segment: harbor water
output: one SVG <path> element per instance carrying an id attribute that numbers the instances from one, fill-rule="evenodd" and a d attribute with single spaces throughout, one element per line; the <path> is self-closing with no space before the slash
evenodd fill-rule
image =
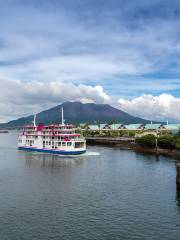
<path id="1" fill-rule="evenodd" d="M 176 189 L 176 160 L 165 156 L 144 155 L 130 151 L 115 148 L 99 147 L 92 146 L 87 148 L 88 152 L 84 156 L 65 158 L 53 155 L 20 151 L 16 148 L 18 132 L 0 133 L 0 240 L 52 240 L 56 239 L 65 240 L 120 240 L 118 239 L 127 240 L 135 239 L 142 240 L 176 240 L 180 239 L 180 193 Z"/>

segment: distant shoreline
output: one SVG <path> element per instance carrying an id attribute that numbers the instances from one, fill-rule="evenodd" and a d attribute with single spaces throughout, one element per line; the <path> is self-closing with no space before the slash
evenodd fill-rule
<path id="1" fill-rule="evenodd" d="M 172 157 L 178 159 L 180 159 L 180 150 L 176 149 L 171 149 L 155 148 L 144 147 L 140 146 L 136 143 L 134 138 L 110 138 L 90 137 L 86 137 L 87 144 L 90 145 L 100 145 L 104 146 L 115 147 L 124 150 L 131 150 L 135 152 L 151 154 L 160 155 L 164 155 Z"/>
<path id="2" fill-rule="evenodd" d="M 9 133 L 9 131 L 7 130 L 0 130 L 0 134 L 3 133 Z"/>

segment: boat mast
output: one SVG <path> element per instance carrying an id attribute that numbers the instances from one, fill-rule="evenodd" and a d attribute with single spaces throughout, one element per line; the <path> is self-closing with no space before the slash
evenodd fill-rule
<path id="1" fill-rule="evenodd" d="M 64 125 L 64 117 L 63 106 L 61 109 L 61 115 L 62 121 L 62 125 Z"/>
<path id="2" fill-rule="evenodd" d="M 33 123 L 34 127 L 36 127 L 36 114 L 34 114 L 34 118 Z"/>

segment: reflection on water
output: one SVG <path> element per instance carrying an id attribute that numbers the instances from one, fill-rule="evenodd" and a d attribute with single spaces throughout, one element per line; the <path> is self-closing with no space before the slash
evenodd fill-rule
<path id="1" fill-rule="evenodd" d="M 83 164 L 83 160 L 84 158 L 80 156 L 78 157 L 64 157 L 56 155 L 34 153 L 28 152 L 21 152 L 23 153 L 19 154 L 19 158 L 20 158 L 27 163 L 25 164 L 29 167 L 34 166 L 41 166 L 45 168 L 52 168 L 65 167 L 69 167 L 73 165 Z"/>
<path id="2" fill-rule="evenodd" d="M 180 189 L 177 189 L 176 196 L 176 203 L 179 208 L 180 206 Z"/>
<path id="3" fill-rule="evenodd" d="M 57 168 L 58 167 L 65 167 L 74 165 L 83 164 L 83 160 L 91 156 L 99 156 L 99 154 L 98 152 L 88 151 L 84 154 L 75 156 L 63 156 L 52 154 L 48 154 L 32 152 L 24 151 L 19 151 L 19 159 L 25 160 L 26 164 L 30 167 L 32 165 L 39 165 L 45 167 Z"/>
<path id="4" fill-rule="evenodd" d="M 176 191 L 176 162 L 171 158 L 162 156 L 146 155 L 136 153 L 129 151 L 103 147 L 88 147 L 88 151 L 85 155 L 69 158 L 52 155 L 20 151 L 16 149 L 17 134 L 12 133 L 5 135 L 0 135 L 0 212 L 1 216 L 0 221 L 0 240 L 10 239 L 17 240 L 21 239 L 26 240 L 34 239 L 43 240 L 53 239 L 70 240 L 79 240 L 83 239 L 92 240 L 120 239 L 127 240 L 157 240 L 161 239 L 166 240 L 175 240 L 179 239 L 180 229 L 180 191 Z"/>

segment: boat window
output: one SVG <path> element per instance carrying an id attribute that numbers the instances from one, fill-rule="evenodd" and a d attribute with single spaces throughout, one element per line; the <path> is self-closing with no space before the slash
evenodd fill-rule
<path id="1" fill-rule="evenodd" d="M 58 146 L 61 146 L 61 142 L 58 142 Z"/>
<path id="2" fill-rule="evenodd" d="M 67 142 L 67 146 L 71 146 L 73 144 L 71 142 Z"/>
<path id="3" fill-rule="evenodd" d="M 75 148 L 80 148 L 84 147 L 84 143 L 82 142 L 75 142 Z"/>
<path id="4" fill-rule="evenodd" d="M 66 142 L 62 142 L 62 146 L 66 146 Z"/>

